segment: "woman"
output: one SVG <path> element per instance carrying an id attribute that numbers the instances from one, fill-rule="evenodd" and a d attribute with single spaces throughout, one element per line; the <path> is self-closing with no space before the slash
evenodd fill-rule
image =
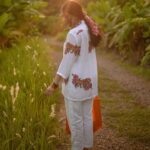
<path id="1" fill-rule="evenodd" d="M 95 51 L 95 47 L 98 45 L 100 38 L 100 34 L 98 28 L 93 20 L 84 13 L 82 8 L 80 4 L 74 1 L 70 0 L 65 3 L 62 8 L 62 13 L 67 25 L 69 25 L 71 28 L 67 35 L 64 45 L 63 53 L 63 57 L 58 69 L 55 77 L 53 81 L 46 91 L 46 95 L 51 95 L 58 85 L 62 80 L 62 92 L 64 96 L 66 112 L 69 125 L 71 132 L 71 140 L 72 150 L 90 150 L 93 146 L 93 136 L 92 113 L 92 101 L 95 96 L 98 95 L 97 64 Z"/>

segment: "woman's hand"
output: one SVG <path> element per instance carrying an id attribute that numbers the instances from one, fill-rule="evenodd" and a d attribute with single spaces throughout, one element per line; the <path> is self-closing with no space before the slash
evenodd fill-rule
<path id="1" fill-rule="evenodd" d="M 48 87 L 45 91 L 44 94 L 47 96 L 51 96 L 55 90 L 52 85 L 52 84 L 49 86 Z"/>
<path id="2" fill-rule="evenodd" d="M 47 96 L 51 96 L 55 90 L 59 87 L 59 83 L 61 82 L 62 78 L 61 76 L 56 74 L 55 79 L 54 77 L 53 81 L 48 87 L 45 91 L 44 94 Z"/>

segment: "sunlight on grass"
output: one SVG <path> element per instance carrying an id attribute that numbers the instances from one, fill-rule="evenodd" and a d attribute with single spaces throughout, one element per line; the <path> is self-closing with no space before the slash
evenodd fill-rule
<path id="1" fill-rule="evenodd" d="M 0 143 L 2 143 L 1 148 L 6 150 L 13 149 L 54 149 L 55 145 L 57 141 L 56 135 L 57 125 L 55 115 L 55 109 L 58 97 L 60 96 L 56 93 L 51 97 L 45 97 L 43 93 L 47 86 L 52 80 L 54 67 L 53 63 L 49 59 L 48 46 L 42 39 L 34 38 L 27 41 L 25 40 L 14 46 L 10 49 L 5 49 L 1 51 L 0 56 L 0 64 L 1 62 L 0 70 L 1 74 L 0 75 L 0 115 L 1 113 L 0 122 Z"/>

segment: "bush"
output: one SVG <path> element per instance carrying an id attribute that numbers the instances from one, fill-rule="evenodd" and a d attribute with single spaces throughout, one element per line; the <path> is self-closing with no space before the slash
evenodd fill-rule
<path id="1" fill-rule="evenodd" d="M 146 48 L 148 45 L 150 41 L 150 30 L 149 26 L 150 22 L 150 7 L 149 3 L 145 0 L 137 1 L 139 0 L 133 1 L 121 1 L 121 2 L 117 0 L 112 2 L 107 0 L 98 0 L 98 1 L 94 3 L 94 2 L 89 3 L 87 9 L 93 16 L 96 21 L 105 29 L 106 33 L 107 40 L 106 42 L 108 46 L 108 48 L 115 48 L 118 54 L 119 54 L 125 59 L 129 59 L 133 61 L 137 64 L 140 64 L 142 59 L 142 62 L 149 63 L 148 61 L 143 61 L 146 60 L 144 59 L 149 60 L 146 55 L 150 55 L 147 53 Z"/>
<path id="2" fill-rule="evenodd" d="M 47 6 L 47 3 L 41 0 L 37 1 L 31 0 L 28 1 L 24 0 L 18 0 L 17 2 L 14 0 L 5 0 L 0 2 L 0 14 L 1 12 L 0 19 L 0 46 L 4 47 L 9 45 L 18 39 L 24 37 L 22 36 L 28 35 L 37 34 L 38 32 L 37 24 L 44 18 L 44 16 L 40 11 L 43 7 Z"/>

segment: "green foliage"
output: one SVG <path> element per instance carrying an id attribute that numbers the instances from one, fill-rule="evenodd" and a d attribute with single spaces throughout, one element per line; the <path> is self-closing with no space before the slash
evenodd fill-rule
<path id="1" fill-rule="evenodd" d="M 142 66 L 149 65 L 150 65 L 150 43 L 146 48 L 146 53 L 143 58 L 142 57 L 141 64 Z"/>
<path id="2" fill-rule="evenodd" d="M 9 14 L 7 13 L 3 13 L 0 17 L 0 34 L 2 32 L 5 25 L 7 23 L 9 19 Z"/>
<path id="3" fill-rule="evenodd" d="M 11 5 L 12 4 L 12 0 L 3 0 L 5 1 L 1 1 L 0 4 L 2 6 L 6 6 L 6 7 Z"/>
<path id="4" fill-rule="evenodd" d="M 66 32 L 66 31 L 62 32 L 59 33 L 55 36 L 56 40 L 63 42 L 65 41 L 67 33 Z"/>
<path id="5" fill-rule="evenodd" d="M 42 149 L 44 150 L 53 149 L 57 141 L 56 129 L 57 127 L 55 115 L 55 106 L 57 102 L 58 97 L 58 93 L 56 93 L 51 97 L 46 97 L 43 93 L 53 77 L 52 76 L 54 68 L 54 63 L 49 60 L 49 51 L 48 53 L 49 46 L 44 41 L 39 38 L 29 39 L 21 42 L 17 45 L 13 45 L 12 49 L 5 49 L 4 51 L 0 51 L 0 73 L 0 118 L 0 141 L 1 149 L 7 150 L 14 149 Z"/>
<path id="6" fill-rule="evenodd" d="M 103 25 L 107 24 L 107 19 L 102 16 L 106 16 L 110 10 L 111 8 L 111 7 L 110 3 L 105 0 L 101 0 L 103 1 L 91 2 L 89 3 L 87 7 L 87 11 L 93 16 L 93 20 L 94 18 L 99 24 L 103 24 Z"/>
<path id="7" fill-rule="evenodd" d="M 134 62 L 138 64 L 141 62 L 146 65 L 146 63 L 149 63 L 149 52 L 147 52 L 146 48 L 148 45 L 150 41 L 150 4 L 148 1 L 144 0 L 137 1 L 127 0 L 121 1 L 121 2 L 117 0 L 113 1 L 103 0 L 97 0 L 99 1 L 89 3 L 87 9 L 90 14 L 92 14 L 93 18 L 101 25 L 106 32 L 106 42 L 109 48 L 115 48 L 119 54 L 125 58 L 132 58 L 130 59 L 135 61 Z"/>
<path id="8" fill-rule="evenodd" d="M 58 32 L 62 30 L 63 27 L 62 26 L 60 21 L 61 21 L 60 17 L 57 16 L 59 15 L 49 15 L 51 16 L 46 16 L 46 17 L 45 21 L 41 22 L 39 26 L 40 26 L 39 29 L 42 33 L 47 34 L 54 35 L 55 36 Z"/>
<path id="9" fill-rule="evenodd" d="M 0 11 L 1 15 L 0 16 L 0 46 L 9 44 L 8 43 L 8 41 L 12 41 L 10 43 L 15 40 L 25 35 L 30 35 L 37 34 L 38 32 L 38 23 L 42 21 L 44 19 L 44 15 L 41 13 L 41 9 L 47 6 L 47 3 L 41 0 L 37 1 L 33 0 L 25 1 L 27 0 L 17 0 L 19 1 L 11 0 L 3 0 L 5 1 L 0 1 Z M 8 39 L 6 43 L 3 43 L 4 39 Z"/>

